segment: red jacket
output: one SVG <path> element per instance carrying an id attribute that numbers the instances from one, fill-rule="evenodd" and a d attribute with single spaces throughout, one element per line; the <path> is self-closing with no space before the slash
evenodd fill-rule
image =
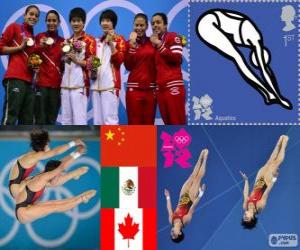
<path id="1" fill-rule="evenodd" d="M 36 38 L 36 45 L 37 53 L 42 57 L 43 63 L 41 64 L 37 82 L 37 86 L 43 87 L 56 88 L 60 88 L 62 78 L 63 66 L 62 57 L 63 55 L 61 45 L 64 41 L 64 38 L 60 37 L 57 33 L 49 32 L 45 32 L 37 35 Z M 40 40 L 46 37 L 51 37 L 55 41 L 53 45 L 47 45 L 44 47 L 40 47 Z"/>
<path id="2" fill-rule="evenodd" d="M 128 82 L 127 87 L 134 88 L 145 89 L 154 88 L 155 86 L 156 75 L 155 62 L 155 49 L 150 41 L 149 37 L 144 37 L 144 38 L 137 40 L 137 46 L 138 47 L 134 48 L 130 46 L 129 41 L 127 42 L 128 46 L 127 45 L 127 50 L 124 62 L 126 68 L 130 73 L 128 78 Z"/>
<path id="3" fill-rule="evenodd" d="M 156 82 L 159 88 L 166 88 L 170 87 L 183 85 L 183 79 L 181 70 L 182 58 L 182 52 L 183 48 L 182 43 L 182 39 L 175 33 L 171 32 L 167 32 L 161 37 L 162 44 L 156 47 L 156 53 L 155 57 L 156 67 Z"/>
<path id="4" fill-rule="evenodd" d="M 27 65 L 28 57 L 30 54 L 34 52 L 34 46 L 28 47 L 24 50 L 17 53 L 11 54 L 9 56 L 8 66 L 5 74 L 4 79 L 14 78 L 22 80 L 28 82 L 30 85 L 32 81 L 32 73 L 30 69 Z M 33 28 L 25 23 L 21 24 L 13 23 L 8 26 L 2 35 L 0 42 L 0 54 L 3 54 L 3 47 L 15 47 L 21 44 L 23 40 L 23 37 L 26 37 L 34 39 Z"/>

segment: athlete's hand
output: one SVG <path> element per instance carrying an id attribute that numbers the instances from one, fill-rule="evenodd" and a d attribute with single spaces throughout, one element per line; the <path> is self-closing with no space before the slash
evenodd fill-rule
<path id="1" fill-rule="evenodd" d="M 116 32 L 112 29 L 113 30 L 109 30 L 106 37 L 106 41 L 110 44 L 112 44 L 114 39 L 115 33 Z"/>
<path id="2" fill-rule="evenodd" d="M 70 59 L 75 63 L 77 63 L 78 62 L 76 56 L 77 55 L 73 52 L 69 52 L 71 53 L 66 54 L 69 59 Z"/>
<path id="3" fill-rule="evenodd" d="M 25 37 L 20 45 L 20 50 L 24 50 L 27 46 L 27 41 L 28 43 L 29 38 Z"/>
<path id="4" fill-rule="evenodd" d="M 168 190 L 166 189 L 164 189 L 164 193 L 166 197 L 170 197 L 170 194 Z"/>
<path id="5" fill-rule="evenodd" d="M 86 146 L 84 142 L 80 139 L 77 139 L 75 140 L 76 146 Z"/>
<path id="6" fill-rule="evenodd" d="M 136 44 L 137 34 L 136 32 L 131 32 L 129 39 L 130 41 L 130 46 L 131 44 L 134 48 Z"/>
<path id="7" fill-rule="evenodd" d="M 40 45 L 41 47 L 45 47 L 46 45 L 47 38 L 45 37 L 44 37 L 40 39 Z"/>
<path id="8" fill-rule="evenodd" d="M 86 146 L 81 145 L 79 146 L 78 147 L 76 151 L 82 155 L 86 153 L 87 149 Z"/>
<path id="9" fill-rule="evenodd" d="M 150 40 L 152 43 L 153 44 L 156 46 L 159 46 L 161 44 L 161 40 L 159 40 L 159 38 L 157 34 L 152 34 L 150 38 Z"/>
<path id="10" fill-rule="evenodd" d="M 244 180 L 248 180 L 248 178 L 246 174 L 241 171 L 240 172 L 240 173 L 242 177 Z"/>

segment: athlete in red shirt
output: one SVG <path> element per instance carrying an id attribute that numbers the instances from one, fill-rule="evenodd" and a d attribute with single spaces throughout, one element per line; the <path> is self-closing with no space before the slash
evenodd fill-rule
<path id="1" fill-rule="evenodd" d="M 185 89 L 181 70 L 183 45 L 182 44 L 182 38 L 175 33 L 167 31 L 168 20 L 166 15 L 163 13 L 155 13 L 152 18 L 152 24 L 153 34 L 150 39 L 156 49 L 155 61 L 156 65 L 156 81 L 158 88 L 157 95 L 157 99 L 161 115 L 163 120 L 166 125 L 182 125 L 186 124 L 185 103 Z"/>
<path id="2" fill-rule="evenodd" d="M 183 228 L 191 221 L 195 208 L 199 202 L 206 188 L 205 184 L 201 185 L 201 181 L 205 174 L 206 168 L 206 163 L 208 155 L 208 150 L 204 149 L 201 153 L 198 161 L 192 173 L 182 187 L 179 200 L 177 207 L 173 213 L 172 207 L 169 190 L 165 189 L 165 195 L 167 204 L 167 208 L 169 217 L 169 221 L 172 226 L 171 234 L 171 238 L 173 242 L 177 243 L 181 242 L 184 238 Z"/>
<path id="3" fill-rule="evenodd" d="M 62 77 L 63 68 L 62 57 L 63 55 L 61 46 L 65 39 L 58 35 L 58 27 L 60 23 L 60 18 L 58 13 L 54 10 L 50 10 L 46 15 L 47 32 L 40 33 L 36 37 L 36 48 L 43 61 L 40 67 L 39 74 L 37 81 L 37 85 L 35 103 L 35 118 L 36 124 L 43 124 L 54 125 L 56 121 L 60 106 L 60 88 Z"/>
<path id="4" fill-rule="evenodd" d="M 126 68 L 130 73 L 128 79 L 126 97 L 126 107 L 129 125 L 135 124 L 138 125 L 150 125 L 154 124 L 156 109 L 155 84 L 156 77 L 155 60 L 155 49 L 150 40 L 146 35 L 146 31 L 148 27 L 148 19 L 145 14 L 139 13 L 134 17 L 134 31 L 130 34 L 130 38 L 128 42 L 127 51 L 124 63 Z"/>
<path id="5" fill-rule="evenodd" d="M 32 73 L 28 66 L 28 58 L 30 54 L 34 52 L 34 38 L 33 27 L 38 22 L 40 13 L 38 7 L 34 5 L 30 5 L 26 9 L 24 16 L 24 23 L 20 24 L 14 23 L 9 25 L 4 32 L 0 40 L 0 54 L 5 55 L 9 55 L 8 67 L 4 76 L 3 84 L 5 89 L 5 98 L 2 122 L 3 125 L 15 125 L 17 121 L 21 125 L 33 125 L 34 93 L 31 86 L 32 78 Z"/>
<path id="6" fill-rule="evenodd" d="M 256 215 L 265 208 L 269 194 L 273 186 L 277 179 L 278 174 L 278 170 L 280 165 L 284 159 L 285 155 L 285 151 L 287 144 L 288 140 L 288 136 L 283 135 L 279 139 L 275 148 L 270 158 L 266 164 L 258 171 L 255 182 L 253 190 L 249 196 L 249 183 L 248 178 L 245 173 L 240 172 L 242 176 L 245 181 L 244 190 L 244 200 L 243 205 L 244 213 L 242 221 L 242 226 L 247 229 L 252 229 L 256 226 L 257 220 Z"/>

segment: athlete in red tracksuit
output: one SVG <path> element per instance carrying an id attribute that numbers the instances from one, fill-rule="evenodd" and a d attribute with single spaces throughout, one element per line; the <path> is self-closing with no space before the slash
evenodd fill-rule
<path id="1" fill-rule="evenodd" d="M 63 55 L 61 46 L 64 41 L 64 38 L 60 37 L 57 30 L 60 23 L 60 18 L 58 13 L 54 10 L 50 10 L 46 16 L 46 22 L 48 30 L 49 31 L 41 33 L 36 36 L 36 48 L 43 61 L 40 67 L 39 76 L 37 80 L 37 84 L 35 102 L 35 118 L 36 124 L 44 124 L 53 125 L 55 124 L 60 107 L 60 87 L 62 79 L 63 65 L 62 59 Z"/>
<path id="2" fill-rule="evenodd" d="M 152 24 L 153 34 L 150 39 L 156 49 L 156 53 L 155 57 L 156 67 L 157 98 L 160 111 L 163 120 L 166 125 L 182 125 L 186 124 L 185 103 L 185 89 L 181 70 L 182 56 L 182 39 L 175 33 L 171 32 L 167 32 L 167 26 L 168 22 L 167 17 L 164 13 L 155 13 L 152 18 Z"/>
<path id="3" fill-rule="evenodd" d="M 126 97 L 126 107 L 129 125 L 135 124 L 138 125 L 150 125 L 154 124 L 156 109 L 155 84 L 156 71 L 155 66 L 155 50 L 149 38 L 145 33 L 148 27 L 148 19 L 146 15 L 139 13 L 134 17 L 134 32 L 131 33 L 127 48 L 128 48 L 124 62 L 126 68 L 130 73 L 128 79 Z"/>
<path id="4" fill-rule="evenodd" d="M 24 16 L 24 24 L 12 23 L 6 28 L 0 40 L 0 55 L 9 55 L 9 59 L 7 69 L 3 79 L 3 83 L 5 90 L 5 100 L 3 110 L 2 125 L 14 125 L 18 122 L 19 125 L 33 125 L 34 92 L 31 86 L 32 78 L 32 73 L 28 65 L 28 58 L 34 51 L 34 38 L 33 27 L 38 21 L 40 12 L 37 6 L 31 5 L 26 8 Z"/>

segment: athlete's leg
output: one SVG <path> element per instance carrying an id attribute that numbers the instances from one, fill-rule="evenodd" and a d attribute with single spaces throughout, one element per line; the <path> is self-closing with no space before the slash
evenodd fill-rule
<path id="1" fill-rule="evenodd" d="M 110 90 L 108 91 L 104 91 L 100 94 L 102 95 L 101 101 L 102 105 L 102 111 L 104 122 L 103 124 L 106 125 L 118 125 L 119 123 L 118 108 L 119 110 L 119 97 L 117 92 L 120 90 Z"/>
<path id="2" fill-rule="evenodd" d="M 101 92 L 93 90 L 92 92 L 92 96 L 93 114 L 93 124 L 96 125 L 100 125 L 104 124 L 102 122 L 101 102 Z"/>
<path id="3" fill-rule="evenodd" d="M 206 167 L 206 163 L 208 152 L 208 151 L 209 150 L 205 149 L 201 151 L 199 158 L 196 164 L 192 173 L 186 181 L 182 187 L 180 194 L 181 195 L 189 191 L 189 193 L 191 188 L 194 184 L 194 182 L 199 183 L 201 179 L 205 173 Z M 198 189 L 199 191 L 199 188 Z"/>
<path id="4" fill-rule="evenodd" d="M 25 207 L 22 207 L 17 210 L 17 215 L 20 222 L 21 223 L 29 223 L 33 221 L 46 216 L 52 213 L 61 212 L 65 212 L 75 207 L 81 203 L 83 202 L 87 202 L 96 194 L 96 190 L 91 190 L 86 192 L 85 192 L 75 197 L 63 200 L 54 201 L 42 202 L 29 206 Z"/>
<path id="5" fill-rule="evenodd" d="M 70 180 L 72 179 L 77 180 L 83 175 L 88 172 L 88 167 L 82 167 L 68 173 L 55 177 L 51 183 L 51 187 L 60 186 L 64 184 Z"/>
<path id="6" fill-rule="evenodd" d="M 255 54 L 257 59 L 258 59 L 259 69 L 261 70 L 262 76 L 269 87 L 283 106 L 290 109 L 292 108 L 292 104 L 286 99 L 281 96 L 280 92 L 275 75 L 271 69 L 267 64 L 265 60 L 264 55 L 263 45 L 261 40 L 253 42 Z"/>
<path id="7" fill-rule="evenodd" d="M 277 143 L 270 157 L 265 165 L 261 168 L 259 170 L 257 174 L 255 182 L 262 177 L 270 176 L 270 173 L 276 175 L 279 167 L 283 160 L 285 155 L 285 150 L 287 145 L 288 139 L 288 137 L 284 135 L 282 135 L 277 142 Z"/>
<path id="8" fill-rule="evenodd" d="M 72 90 L 64 89 L 62 87 L 61 92 L 61 111 L 62 121 L 61 119 L 62 125 L 72 125 L 73 123 L 73 117 L 71 105 L 71 96 L 70 91 Z"/>
<path id="9" fill-rule="evenodd" d="M 86 90 L 83 88 L 81 89 L 79 89 L 71 90 L 71 105 L 73 116 L 73 124 L 71 125 L 87 125 L 87 109 L 88 99 L 86 94 Z"/>
<path id="10" fill-rule="evenodd" d="M 199 163 L 200 167 L 197 172 L 195 177 L 193 181 L 189 191 L 190 197 L 193 200 L 197 198 L 199 194 L 200 184 L 201 186 L 201 181 L 205 174 L 206 170 L 206 165 L 208 154 L 208 150 L 206 149 L 201 152 L 203 152 L 203 156 L 201 160 L 201 163 Z M 203 187 L 204 189 L 204 186 Z"/>

